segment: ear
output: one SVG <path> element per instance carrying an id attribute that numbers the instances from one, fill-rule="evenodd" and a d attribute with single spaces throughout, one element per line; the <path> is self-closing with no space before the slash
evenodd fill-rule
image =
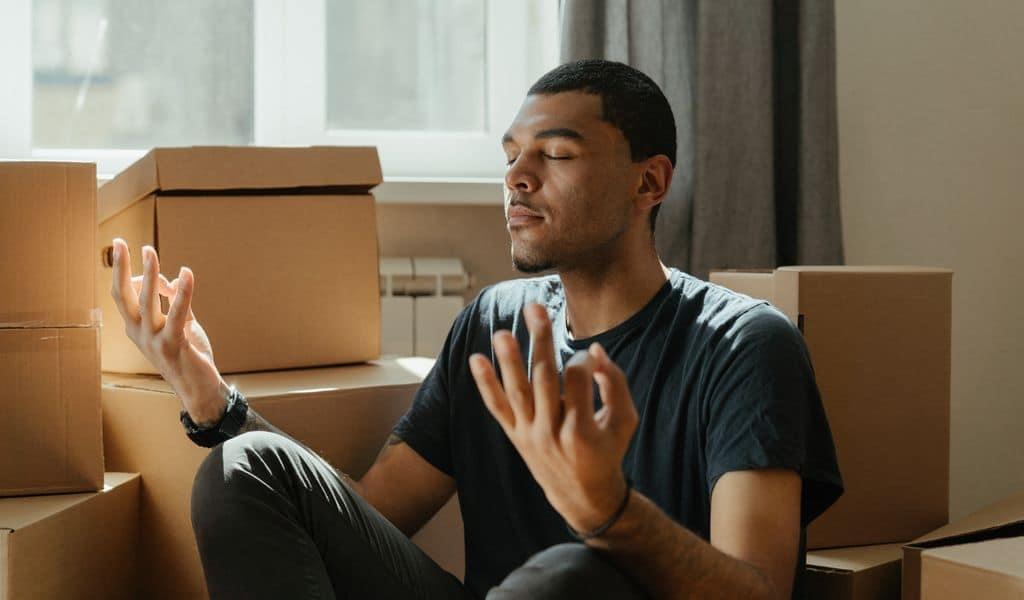
<path id="1" fill-rule="evenodd" d="M 673 165 L 666 155 L 657 155 L 642 161 L 639 184 L 634 202 L 636 209 L 641 210 L 649 209 L 656 205 L 661 203 L 668 191 L 671 183 L 674 171 Z"/>

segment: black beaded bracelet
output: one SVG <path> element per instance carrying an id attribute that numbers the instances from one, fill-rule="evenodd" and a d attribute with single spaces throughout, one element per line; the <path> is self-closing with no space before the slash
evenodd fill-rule
<path id="1" fill-rule="evenodd" d="M 613 526 L 626 510 L 633 486 L 631 479 L 626 478 L 626 490 L 625 495 L 619 507 L 610 518 L 601 525 L 594 529 L 588 532 L 577 532 L 566 522 L 566 526 L 570 534 L 579 541 L 584 541 L 601 536 Z"/>

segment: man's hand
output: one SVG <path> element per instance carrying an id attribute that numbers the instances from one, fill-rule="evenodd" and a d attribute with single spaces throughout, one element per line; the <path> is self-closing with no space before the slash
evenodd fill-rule
<path id="1" fill-rule="evenodd" d="M 126 333 L 175 390 L 193 420 L 200 425 L 218 422 L 225 410 L 224 393 L 226 387 L 213 361 L 213 352 L 206 334 L 192 313 L 191 305 L 194 289 L 194 276 L 190 269 L 183 267 L 175 281 L 169 281 L 159 273 L 159 264 L 156 250 L 149 246 L 143 247 L 143 275 L 132 278 L 129 248 L 123 239 L 113 239 L 113 282 L 111 293 L 125 324 Z M 171 299 L 167 315 L 162 312 L 160 295 Z"/>
<path id="2" fill-rule="evenodd" d="M 550 323 L 544 306 L 533 304 L 525 308 L 524 313 L 533 343 L 532 384 L 528 379 L 517 342 L 509 331 L 498 331 L 493 340 L 504 385 L 499 380 L 488 358 L 478 353 L 470 357 L 470 367 L 485 404 L 517 449 L 551 504 L 574 530 L 583 532 L 595 529 L 612 516 L 625 495 L 626 483 L 620 465 L 639 420 L 624 374 L 610 359 L 602 347 L 595 343 L 585 352 L 578 353 L 565 365 L 564 392 L 560 390 Z M 592 381 L 597 381 L 604 405 L 595 414 Z"/>

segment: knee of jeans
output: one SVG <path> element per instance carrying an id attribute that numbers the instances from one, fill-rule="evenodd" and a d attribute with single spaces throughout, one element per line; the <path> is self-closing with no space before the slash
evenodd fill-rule
<path id="1" fill-rule="evenodd" d="M 576 543 L 567 543 L 551 547 L 531 557 L 524 565 L 510 574 L 499 587 L 492 590 L 487 596 L 488 600 L 516 600 L 535 599 L 540 600 L 591 597 L 603 597 L 590 595 L 601 578 L 594 577 L 610 567 L 609 563 L 599 556 L 596 551 L 582 544 Z"/>
<path id="2" fill-rule="evenodd" d="M 211 450 L 198 467 L 192 487 L 191 502 L 191 517 L 193 525 L 197 530 L 224 523 L 235 513 L 232 509 L 239 499 L 245 496 L 254 483 L 252 475 L 258 470 L 260 478 L 267 476 L 265 466 L 270 460 L 251 460 L 252 457 L 269 458 L 286 438 L 274 433 L 260 431 L 244 433 L 224 442 Z"/>

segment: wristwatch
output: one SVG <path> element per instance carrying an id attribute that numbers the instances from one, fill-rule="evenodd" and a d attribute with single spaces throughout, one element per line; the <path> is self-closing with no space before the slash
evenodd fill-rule
<path id="1" fill-rule="evenodd" d="M 192 442 L 203 447 L 211 448 L 235 436 L 244 424 L 248 410 L 248 404 L 245 398 L 234 386 L 230 386 L 226 395 L 226 409 L 220 420 L 214 424 L 206 427 L 198 426 L 184 409 L 180 414 L 180 419 L 187 435 Z"/>

